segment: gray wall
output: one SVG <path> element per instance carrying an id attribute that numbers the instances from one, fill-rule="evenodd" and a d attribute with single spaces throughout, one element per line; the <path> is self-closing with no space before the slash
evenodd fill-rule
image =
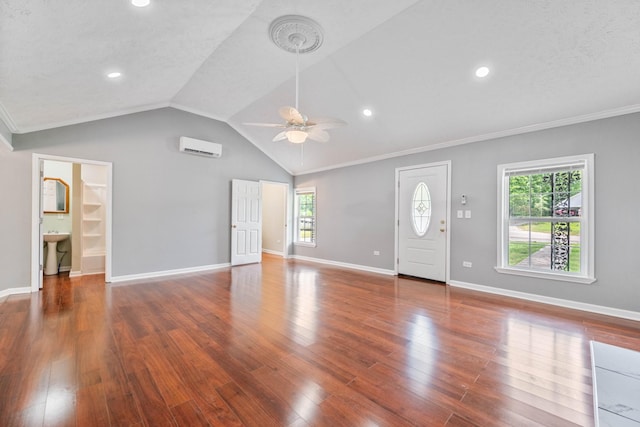
<path id="1" fill-rule="evenodd" d="M 0 230 L 2 245 L 0 260 L 0 291 L 8 288 L 30 286 L 31 187 L 31 165 L 32 153 L 56 155 L 75 158 L 113 162 L 113 276 L 119 276 L 226 263 L 230 261 L 230 199 L 231 179 L 264 180 L 292 183 L 291 176 L 226 124 L 169 108 L 21 135 L 13 135 L 14 152 L 0 150 L 0 192 L 3 202 Z M 223 155 L 219 160 L 178 153 L 178 142 L 180 135 L 217 142 L 223 144 Z"/>
<path id="2" fill-rule="evenodd" d="M 454 213 L 451 226 L 451 280 L 640 312 L 640 289 L 635 268 L 638 262 L 640 233 L 640 201 L 638 197 L 636 172 L 640 159 L 640 113 L 459 146 L 324 172 L 295 177 L 295 187 L 317 186 L 317 248 L 296 247 L 294 254 L 393 270 L 395 202 L 395 168 L 405 166 L 448 160 L 452 161 L 452 209 Z M 595 152 L 595 246 L 595 271 L 597 282 L 589 285 L 500 274 L 495 271 L 497 236 L 497 165 L 506 163 Z M 464 209 L 472 210 L 472 219 L 455 219 L 455 211 L 462 208 L 459 197 L 463 194 L 467 196 L 468 202 Z M 462 261 L 472 261 L 473 269 L 463 268 Z M 373 250 L 380 250 L 381 256 L 373 256 Z"/>

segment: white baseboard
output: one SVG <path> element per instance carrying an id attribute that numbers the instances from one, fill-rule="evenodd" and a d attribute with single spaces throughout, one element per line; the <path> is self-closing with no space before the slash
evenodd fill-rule
<path id="1" fill-rule="evenodd" d="M 180 269 L 169 270 L 137 274 L 118 276 L 112 276 L 110 283 L 117 283 L 135 280 L 157 278 L 167 276 L 177 275 L 215 270 L 230 267 L 231 263 L 220 264 L 203 266 Z"/>
<path id="2" fill-rule="evenodd" d="M 11 295 L 22 294 L 31 293 L 31 287 L 29 286 L 30 287 L 25 287 L 11 288 L 0 291 L 0 298 L 3 298 Z"/>
<path id="3" fill-rule="evenodd" d="M 69 276 L 71 278 L 75 277 L 79 277 L 83 275 L 82 272 L 83 271 L 70 271 Z"/>
<path id="4" fill-rule="evenodd" d="M 272 250 L 266 249 L 262 249 L 262 252 L 265 253 L 269 254 L 283 257 L 285 256 L 283 252 L 280 252 Z"/>
<path id="5" fill-rule="evenodd" d="M 381 274 L 388 275 L 395 275 L 395 271 L 391 270 L 383 269 L 367 266 L 353 264 L 334 261 L 316 258 L 297 255 L 294 255 L 290 258 L 299 260 L 312 262 L 346 268 L 363 271 Z"/>
<path id="6" fill-rule="evenodd" d="M 640 312 L 625 310 L 585 303 L 562 299 L 521 292 L 458 281 L 451 280 L 448 284 L 452 286 L 488 293 L 510 297 L 536 302 L 543 303 L 566 308 L 584 311 L 637 321 L 640 321 Z"/>

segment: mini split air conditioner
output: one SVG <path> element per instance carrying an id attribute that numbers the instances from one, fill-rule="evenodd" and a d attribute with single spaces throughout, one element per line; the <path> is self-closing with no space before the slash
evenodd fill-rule
<path id="1" fill-rule="evenodd" d="M 180 152 L 208 157 L 217 158 L 221 157 L 222 151 L 222 145 L 217 143 L 210 142 L 187 137 L 180 137 L 179 148 Z"/>

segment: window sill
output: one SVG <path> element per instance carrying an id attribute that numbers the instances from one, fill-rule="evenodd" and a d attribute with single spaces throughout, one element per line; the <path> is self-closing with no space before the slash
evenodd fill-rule
<path id="1" fill-rule="evenodd" d="M 314 249 L 317 245 L 315 243 L 299 242 L 294 242 L 294 245 L 297 246 L 310 247 L 314 247 Z"/>
<path id="2" fill-rule="evenodd" d="M 598 280 L 594 277 L 578 276 L 542 272 L 527 270 L 517 269 L 513 268 L 495 267 L 496 271 L 503 274 L 509 274 L 530 277 L 577 283 L 586 284 L 591 284 Z"/>

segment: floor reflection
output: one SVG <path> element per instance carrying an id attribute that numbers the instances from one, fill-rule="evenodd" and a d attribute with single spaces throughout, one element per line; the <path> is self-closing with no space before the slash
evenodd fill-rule
<path id="1" fill-rule="evenodd" d="M 581 333 L 574 334 L 570 332 L 546 325 L 533 319 L 529 320 L 512 316 L 506 322 L 505 363 L 507 367 L 506 383 L 512 386 L 517 386 L 524 379 L 536 378 L 541 387 L 543 395 L 550 399 L 557 399 L 558 392 L 570 391 L 561 383 L 575 381 L 581 383 L 590 368 L 584 358 L 584 349 L 586 344 Z"/>
<path id="2" fill-rule="evenodd" d="M 317 305 L 318 281 L 318 276 L 316 271 L 308 270 L 301 270 L 295 272 L 287 289 L 289 293 L 287 298 L 291 317 L 291 328 L 292 338 L 298 342 L 305 345 L 315 342 L 316 338 L 318 324 L 317 319 L 318 308 Z"/>
<path id="3" fill-rule="evenodd" d="M 431 318 L 417 314 L 413 316 L 410 324 L 408 334 L 410 340 L 407 346 L 407 354 L 406 373 L 407 377 L 412 379 L 409 386 L 411 391 L 421 396 L 426 395 L 430 385 L 434 367 L 437 363 L 438 354 L 436 350 L 438 346 L 437 338 L 434 333 L 434 327 Z"/>
<path id="4" fill-rule="evenodd" d="M 67 273 L 60 273 L 60 274 L 43 278 L 42 299 L 42 310 L 45 315 L 54 315 L 58 313 L 69 311 L 73 309 L 74 301 L 73 288 Z"/>

